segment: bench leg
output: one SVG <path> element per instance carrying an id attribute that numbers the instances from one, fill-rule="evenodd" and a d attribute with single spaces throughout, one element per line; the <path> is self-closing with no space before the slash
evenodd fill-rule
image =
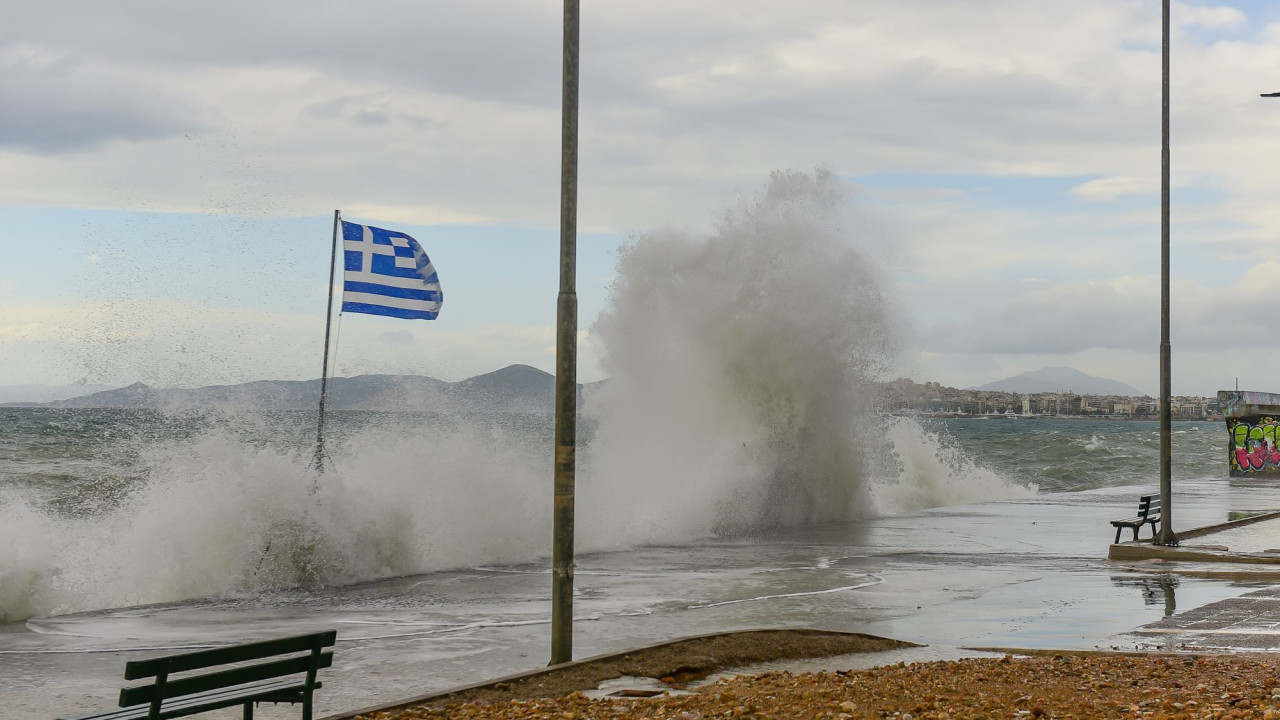
<path id="1" fill-rule="evenodd" d="M 1133 538 L 1136 543 L 1139 539 L 1139 530 L 1142 525 L 1138 524 L 1133 527 L 1133 533 L 1134 537 Z"/>
<path id="2" fill-rule="evenodd" d="M 1115 540 L 1113 544 L 1119 544 L 1120 540 L 1121 533 L 1123 528 L 1117 525 L 1116 531 Z"/>
<path id="3" fill-rule="evenodd" d="M 252 720 L 253 716 L 253 702 L 245 702 L 243 709 L 243 720 Z"/>

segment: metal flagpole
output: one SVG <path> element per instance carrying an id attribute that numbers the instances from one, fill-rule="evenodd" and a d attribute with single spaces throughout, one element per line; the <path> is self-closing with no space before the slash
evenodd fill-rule
<path id="1" fill-rule="evenodd" d="M 324 473 L 324 437 L 325 409 L 327 390 L 327 374 L 329 363 L 330 335 L 334 286 L 340 219 L 340 211 L 335 209 L 334 216 L 333 235 L 327 309 L 320 396 L 317 438 L 314 462 L 317 472 Z"/>
<path id="2" fill-rule="evenodd" d="M 572 617 L 576 419 L 577 403 L 576 359 L 577 311 L 576 286 L 577 122 L 578 108 L 579 22 L 579 0 L 564 0 L 562 92 L 562 124 L 560 288 L 557 311 L 557 336 L 552 600 L 552 642 L 551 665 L 568 662 L 572 659 Z"/>
<path id="3" fill-rule="evenodd" d="M 1161 525 L 1157 544 L 1169 546 L 1178 544 L 1172 528 L 1171 477 L 1171 358 L 1170 335 L 1170 80 L 1170 0 L 1163 0 L 1162 15 L 1162 131 L 1161 176 L 1162 187 L 1161 204 L 1161 279 L 1160 412 L 1160 475 Z"/>

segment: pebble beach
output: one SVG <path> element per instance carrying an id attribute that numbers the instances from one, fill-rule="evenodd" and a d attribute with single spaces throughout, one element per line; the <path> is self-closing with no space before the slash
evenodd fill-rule
<path id="1" fill-rule="evenodd" d="M 724 679 L 683 694 L 667 694 L 654 697 L 590 699 L 578 691 L 565 696 L 498 702 L 482 701 L 442 706 L 415 706 L 360 716 L 360 720 L 420 720 L 442 718 L 493 720 L 552 718 L 560 720 L 607 720 L 625 718 L 696 720 L 715 718 L 788 718 L 803 719 L 896 718 L 900 720 L 947 720 L 965 718 L 1214 718 L 1280 718 L 1280 669 L 1274 655 L 1135 656 L 1063 654 L 1054 656 L 983 658 L 903 664 L 860 670 L 797 674 L 778 672 Z"/>

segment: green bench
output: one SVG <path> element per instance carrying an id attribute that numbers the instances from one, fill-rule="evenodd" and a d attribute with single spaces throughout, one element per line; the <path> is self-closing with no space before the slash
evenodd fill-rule
<path id="1" fill-rule="evenodd" d="M 302 703 L 302 720 L 312 720 L 312 694 L 322 684 L 316 680 L 317 670 L 332 666 L 332 651 L 323 650 L 336 644 L 336 630 L 128 662 L 123 675 L 126 680 L 153 679 L 150 683 L 123 688 L 120 693 L 119 708 L 63 720 L 159 720 L 190 715 L 243 704 L 243 719 L 252 720 L 254 703 Z M 174 678 L 174 674 L 218 668 L 211 672 Z M 247 664 L 265 658 L 267 662 Z"/>
<path id="2" fill-rule="evenodd" d="M 1144 495 L 1139 498 L 1138 511 L 1136 515 L 1124 519 L 1111 521 L 1111 525 L 1116 528 L 1115 543 L 1119 543 L 1122 530 L 1130 527 L 1133 531 L 1133 538 L 1135 542 L 1139 539 L 1139 530 L 1145 524 L 1151 524 L 1153 540 L 1157 532 L 1157 525 L 1161 519 L 1161 496 Z"/>

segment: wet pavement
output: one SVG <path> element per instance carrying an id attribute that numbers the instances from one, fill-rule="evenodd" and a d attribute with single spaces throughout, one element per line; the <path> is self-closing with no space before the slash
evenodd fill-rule
<path id="1" fill-rule="evenodd" d="M 575 592 L 574 656 L 586 657 L 708 632 L 763 628 L 807 627 L 868 633 L 929 645 L 898 661 L 956 657 L 975 647 L 1156 650 L 1270 650 L 1280 645 L 1271 630 L 1280 625 L 1280 594 L 1267 574 L 1183 575 L 1160 563 L 1107 561 L 1113 532 L 1107 520 L 1128 515 L 1136 497 L 1152 489 L 1134 486 L 922 511 L 907 515 L 694 544 L 579 555 Z M 334 628 L 340 633 L 333 669 L 322 673 L 325 688 L 317 696 L 318 717 L 536 668 L 549 659 L 549 574 L 543 566 L 482 567 L 340 588 L 295 591 L 44 618 L 0 626 L 0 718 L 55 717 L 114 706 L 125 661 L 200 647 Z M 1225 521 L 1231 512 L 1280 508 L 1280 490 L 1220 480 L 1180 483 L 1178 524 L 1195 528 Z M 296 717 L 297 708 L 266 706 L 259 718 Z"/>
<path id="2" fill-rule="evenodd" d="M 1280 652 L 1280 585 L 1247 593 L 1239 597 L 1222 600 L 1171 615 L 1159 621 L 1145 625 L 1123 636 L 1142 649 L 1190 652 Z"/>
<path id="3" fill-rule="evenodd" d="M 1175 590 L 1181 576 L 1215 574 L 1252 579 L 1262 583 L 1280 583 L 1280 518 L 1257 522 L 1248 522 L 1197 536 L 1181 544 L 1178 550 L 1197 554 L 1190 560 L 1179 560 L 1173 552 L 1164 553 L 1168 559 L 1158 557 L 1162 549 L 1152 548 L 1157 556 L 1133 566 L 1159 573 L 1146 580 L 1153 596 L 1166 604 L 1166 617 L 1159 621 L 1145 625 L 1121 636 L 1123 642 L 1145 649 L 1182 652 L 1280 652 L 1280 584 L 1177 612 Z"/>

